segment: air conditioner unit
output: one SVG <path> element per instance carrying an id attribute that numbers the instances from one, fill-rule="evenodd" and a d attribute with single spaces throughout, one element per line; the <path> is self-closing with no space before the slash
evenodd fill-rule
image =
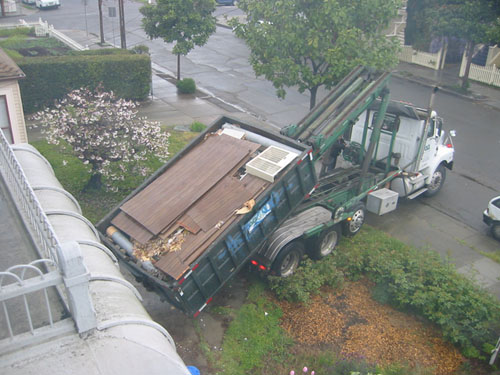
<path id="1" fill-rule="evenodd" d="M 274 146 L 269 146 L 267 149 L 246 164 L 246 172 L 270 182 L 274 182 L 274 179 L 278 173 L 293 161 L 299 154 Z"/>

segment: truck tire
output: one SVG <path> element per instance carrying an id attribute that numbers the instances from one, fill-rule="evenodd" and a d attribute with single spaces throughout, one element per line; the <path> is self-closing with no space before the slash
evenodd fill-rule
<path id="1" fill-rule="evenodd" d="M 365 212 L 366 212 L 364 204 L 360 202 L 354 206 L 349 211 L 353 211 L 350 221 L 346 220 L 342 223 L 342 230 L 344 235 L 348 237 L 352 237 L 358 233 L 364 223 L 365 219 Z"/>
<path id="2" fill-rule="evenodd" d="M 317 236 L 308 241 L 309 246 L 308 251 L 310 258 L 317 260 L 321 259 L 327 256 L 332 253 L 335 248 L 340 240 L 341 236 L 341 231 L 338 225 L 333 226 L 324 230 Z"/>
<path id="3" fill-rule="evenodd" d="M 493 223 L 491 226 L 491 233 L 494 238 L 499 241 L 500 241 L 500 223 Z"/>
<path id="4" fill-rule="evenodd" d="M 443 164 L 440 164 L 435 171 L 432 176 L 431 181 L 427 186 L 427 191 L 424 192 L 424 196 L 429 197 L 431 197 L 437 194 L 441 189 L 443 185 L 446 178 L 446 169 Z"/>
<path id="5" fill-rule="evenodd" d="M 291 275 L 298 267 L 301 261 L 302 257 L 304 253 L 304 244 L 300 241 L 295 240 L 289 243 L 283 247 L 280 251 L 273 264 L 272 268 L 278 276 L 286 277 Z"/>

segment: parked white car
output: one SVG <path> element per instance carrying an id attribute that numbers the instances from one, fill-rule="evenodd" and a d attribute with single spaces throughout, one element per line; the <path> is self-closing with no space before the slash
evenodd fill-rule
<path id="1" fill-rule="evenodd" d="M 492 236 L 496 239 L 500 241 L 500 196 L 497 196 L 490 201 L 487 208 L 483 213 L 483 220 L 486 224 L 490 226 Z"/>
<path id="2" fill-rule="evenodd" d="M 35 4 L 37 8 L 42 9 L 58 8 L 60 5 L 60 1 L 58 0 L 36 0 Z"/>

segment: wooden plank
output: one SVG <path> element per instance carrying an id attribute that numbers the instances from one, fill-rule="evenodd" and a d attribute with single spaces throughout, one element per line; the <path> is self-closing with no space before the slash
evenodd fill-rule
<path id="1" fill-rule="evenodd" d="M 219 216 L 212 220 L 217 222 L 223 221 L 223 225 L 219 228 L 212 226 L 206 231 L 201 231 L 196 235 L 189 235 L 184 242 L 180 251 L 165 254 L 154 264 L 157 268 L 174 278 L 179 279 L 189 267 L 189 265 L 197 259 L 220 235 L 225 230 L 233 223 L 242 217 L 234 214 L 234 210 L 232 210 L 225 216 Z M 268 182 L 255 176 L 247 175 L 240 181 L 236 180 L 245 190 L 240 197 L 240 203 L 236 208 L 240 207 L 248 200 L 257 197 L 269 184 Z M 205 216 L 212 217 L 213 212 L 205 212 Z M 215 200 L 220 204 L 226 197 Z"/>
<path id="2" fill-rule="evenodd" d="M 178 221 L 177 220 L 177 225 L 182 227 L 194 234 L 196 234 L 202 229 L 196 221 L 188 214 L 184 214 L 182 218 Z"/>
<path id="3" fill-rule="evenodd" d="M 154 234 L 157 234 L 170 225 L 194 202 L 204 194 L 247 156 L 259 148 L 258 144 L 230 137 L 225 135 L 211 136 L 169 168 L 147 187 L 123 205 L 121 209 Z"/>
<path id="4" fill-rule="evenodd" d="M 245 188 L 240 180 L 230 176 L 226 176 L 200 200 L 189 209 L 187 213 L 201 228 L 205 232 L 207 232 L 225 218 L 229 216 L 237 209 L 248 199 Z"/>
<path id="5" fill-rule="evenodd" d="M 154 235 L 150 232 L 148 230 L 125 213 L 121 212 L 110 221 L 113 225 L 131 237 L 139 243 L 144 244 L 148 241 L 153 238 Z"/>

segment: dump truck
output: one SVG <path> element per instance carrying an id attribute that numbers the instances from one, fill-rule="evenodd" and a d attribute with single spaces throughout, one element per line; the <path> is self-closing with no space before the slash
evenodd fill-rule
<path id="1" fill-rule="evenodd" d="M 380 214 L 395 209 L 395 196 L 414 198 L 421 194 L 433 195 L 439 191 L 445 179 L 445 170 L 453 167 L 453 145 L 449 134 L 444 130 L 442 121 L 432 109 L 420 109 L 405 103 L 390 103 L 388 85 L 390 74 L 358 66 L 347 76 L 312 111 L 296 124 L 288 126 L 279 133 L 225 116 L 218 119 L 128 196 L 97 225 L 103 241 L 129 269 L 133 275 L 171 304 L 190 315 L 197 316 L 229 280 L 247 265 L 285 277 L 293 274 L 305 254 L 313 259 L 320 259 L 331 254 L 342 235 L 352 236 L 359 232 L 363 224 L 367 207 Z"/>

